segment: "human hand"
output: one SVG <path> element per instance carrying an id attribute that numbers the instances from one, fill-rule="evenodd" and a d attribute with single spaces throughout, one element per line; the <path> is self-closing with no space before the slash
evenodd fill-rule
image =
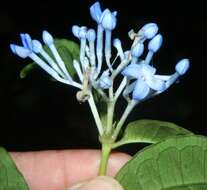
<path id="1" fill-rule="evenodd" d="M 31 190 L 76 190 L 78 186 L 80 190 L 103 190 L 121 190 L 121 186 L 115 180 L 110 177 L 101 176 L 97 177 L 98 170 L 100 159 L 100 151 L 96 150 L 65 150 L 61 151 L 42 151 L 38 152 L 18 153 L 10 153 L 17 166 L 24 176 Z M 109 161 L 108 172 L 108 176 L 114 176 L 118 171 L 131 157 L 122 153 L 113 153 L 110 157 Z"/>

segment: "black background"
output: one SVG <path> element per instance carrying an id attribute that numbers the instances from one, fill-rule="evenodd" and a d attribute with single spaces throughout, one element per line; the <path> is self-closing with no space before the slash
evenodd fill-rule
<path id="1" fill-rule="evenodd" d="M 49 81 L 46 74 L 41 71 L 36 71 L 23 80 L 19 78 L 19 71 L 31 60 L 23 60 L 13 55 L 9 48 L 10 42 L 20 44 L 19 33 L 26 32 L 30 34 L 34 38 L 41 39 L 42 30 L 46 29 L 52 33 L 55 37 L 76 40 L 71 33 L 71 26 L 75 24 L 96 27 L 89 14 L 89 7 L 95 1 L 83 1 L 79 0 L 71 1 L 19 1 L 15 3 L 11 1 L 6 2 L 1 5 L 0 18 L 0 145 L 5 147 L 11 151 L 21 151 L 55 149 L 74 148 L 99 148 L 97 134 L 92 116 L 87 104 L 79 104 L 75 98 L 76 90 L 68 86 L 62 84 Z M 114 32 L 114 36 L 120 38 L 125 49 L 129 48 L 131 42 L 126 33 L 132 28 L 136 30 L 146 23 L 151 22 L 155 22 L 160 26 L 160 31 L 164 37 L 164 42 L 161 49 L 154 59 L 155 64 L 161 74 L 170 74 L 174 72 L 174 67 L 177 61 L 186 57 L 190 59 L 191 63 L 191 67 L 188 73 L 180 79 L 180 83 L 176 84 L 166 92 L 159 96 L 149 100 L 137 107 L 133 113 L 129 116 L 129 121 L 145 118 L 164 120 L 176 123 L 196 133 L 200 134 L 207 135 L 205 120 L 206 86 L 206 77 L 205 70 L 207 59 L 207 17 L 202 14 L 205 10 L 199 2 L 192 6 L 189 2 L 185 4 L 178 1 L 169 2 L 153 1 L 114 1 L 101 1 L 102 7 L 118 11 L 118 23 L 117 28 Z M 121 150 L 131 153 L 135 152 L 144 145 L 130 145 Z M 123 104 L 126 102 L 122 101 L 119 103 Z M 195 14 L 195 9 L 199 12 Z"/>

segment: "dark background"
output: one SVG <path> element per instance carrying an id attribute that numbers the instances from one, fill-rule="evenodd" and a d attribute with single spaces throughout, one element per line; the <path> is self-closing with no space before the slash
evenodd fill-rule
<path id="1" fill-rule="evenodd" d="M 19 1 L 16 3 L 9 1 L 1 5 L 0 12 L 0 145 L 5 147 L 11 151 L 21 151 L 55 149 L 74 148 L 99 148 L 94 121 L 87 104 L 79 104 L 75 98 L 76 90 L 68 86 L 62 84 L 49 81 L 46 74 L 41 71 L 34 72 L 23 80 L 19 78 L 19 71 L 31 60 L 23 60 L 13 55 L 9 48 L 10 42 L 20 44 L 19 33 L 26 32 L 30 34 L 34 38 L 41 39 L 42 30 L 47 29 L 56 37 L 76 40 L 71 33 L 71 27 L 73 24 L 84 25 L 91 27 L 95 27 L 95 23 L 91 20 L 89 13 L 89 6 L 95 1 L 83 1 L 79 0 L 71 1 L 47 1 L 42 2 L 34 1 Z M 164 37 L 164 43 L 161 49 L 154 59 L 155 64 L 161 74 L 170 74 L 174 72 L 174 67 L 177 61 L 186 57 L 191 60 L 191 67 L 188 73 L 180 79 L 180 83 L 176 84 L 166 92 L 159 96 L 149 100 L 137 107 L 133 113 L 129 116 L 129 121 L 145 118 L 164 120 L 176 123 L 199 134 L 207 135 L 205 120 L 205 103 L 206 77 L 205 70 L 207 58 L 206 40 L 207 32 L 207 16 L 202 15 L 202 5 L 198 7 L 176 1 L 165 3 L 157 1 L 153 3 L 149 1 L 142 2 L 132 1 L 117 1 L 101 1 L 102 7 L 118 11 L 118 24 L 113 36 L 119 37 L 122 41 L 124 48 L 129 48 L 131 42 L 127 35 L 128 31 L 133 28 L 136 30 L 146 23 L 151 22 L 155 22 L 160 26 L 160 31 Z M 144 145 L 130 145 L 121 150 L 131 153 L 134 153 Z M 200 14 L 194 14 L 196 9 Z M 122 100 L 121 104 L 126 103 Z"/>

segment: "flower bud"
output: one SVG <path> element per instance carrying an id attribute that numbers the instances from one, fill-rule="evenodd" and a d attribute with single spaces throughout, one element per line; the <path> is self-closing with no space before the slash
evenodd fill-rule
<path id="1" fill-rule="evenodd" d="M 89 42 L 90 41 L 95 41 L 96 37 L 96 35 L 95 30 L 91 29 L 90 28 L 87 32 L 86 36 Z"/>
<path id="2" fill-rule="evenodd" d="M 131 55 L 138 58 L 139 57 L 141 56 L 144 50 L 144 45 L 142 43 L 138 43 L 132 47 L 131 51 Z"/>
<path id="3" fill-rule="evenodd" d="M 107 89 L 111 87 L 112 85 L 112 81 L 110 77 L 109 78 L 109 73 L 110 72 L 107 71 L 103 72 L 99 80 L 98 81 L 98 86 L 103 89 Z"/>
<path id="4" fill-rule="evenodd" d="M 157 33 L 158 32 L 158 28 L 157 24 L 153 23 L 149 23 L 145 25 L 144 25 L 140 31 L 141 31 L 145 38 L 150 39 L 154 37 Z"/>
<path id="5" fill-rule="evenodd" d="M 151 51 L 155 53 L 159 50 L 162 44 L 163 40 L 163 39 L 162 35 L 159 34 L 157 35 L 149 42 L 148 47 L 149 51 Z"/>
<path id="6" fill-rule="evenodd" d="M 121 46 L 121 41 L 117 38 L 113 40 L 113 46 L 117 48 L 118 50 Z"/>
<path id="7" fill-rule="evenodd" d="M 40 53 L 40 52 L 42 49 L 42 43 L 41 45 L 40 41 L 36 40 L 32 40 L 32 50 L 36 53 Z"/>
<path id="8" fill-rule="evenodd" d="M 24 58 L 28 57 L 28 55 L 32 52 L 26 48 L 24 48 L 24 47 L 12 44 L 10 44 L 10 47 L 13 53 L 17 54 L 19 57 Z"/>
<path id="9" fill-rule="evenodd" d="M 16 54 L 15 45 L 14 44 L 10 44 L 10 48 L 12 52 L 12 53 Z"/>
<path id="10" fill-rule="evenodd" d="M 111 13 L 107 8 L 103 13 L 101 17 L 101 23 L 104 29 L 109 30 L 113 30 L 116 26 L 116 21 L 117 23 L 116 17 L 115 15 Z"/>
<path id="11" fill-rule="evenodd" d="M 72 27 L 72 32 L 75 37 L 79 38 L 80 27 L 76 25 L 75 25 L 73 26 Z"/>
<path id="12" fill-rule="evenodd" d="M 44 43 L 49 46 L 54 43 L 54 40 L 51 34 L 45 30 L 44 29 L 42 36 Z"/>
<path id="13" fill-rule="evenodd" d="M 181 60 L 177 63 L 175 68 L 176 72 L 180 75 L 184 75 L 187 71 L 189 69 L 190 65 L 189 59 L 183 59 Z"/>
<path id="14" fill-rule="evenodd" d="M 100 20 L 102 13 L 100 6 L 100 3 L 98 2 L 94 3 L 90 8 L 90 12 L 92 19 L 96 21 L 98 24 L 100 21 Z"/>
<path id="15" fill-rule="evenodd" d="M 81 28 L 80 26 L 79 37 L 80 38 L 84 38 L 85 40 L 87 32 L 87 27 L 83 26 Z"/>
<path id="16" fill-rule="evenodd" d="M 32 40 L 29 34 L 26 33 L 26 34 L 21 33 L 20 36 L 24 47 L 28 49 L 32 50 Z"/>

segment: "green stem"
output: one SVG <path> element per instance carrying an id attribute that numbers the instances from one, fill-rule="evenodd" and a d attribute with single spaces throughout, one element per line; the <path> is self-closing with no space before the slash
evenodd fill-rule
<path id="1" fill-rule="evenodd" d="M 107 104 L 107 123 L 106 130 L 106 134 L 110 134 L 112 129 L 113 123 L 114 109 L 115 106 L 114 101 L 109 101 Z"/>
<path id="2" fill-rule="evenodd" d="M 107 121 L 106 132 L 105 130 L 106 134 L 110 134 L 112 129 L 113 122 L 114 112 L 115 103 L 114 100 L 113 85 L 112 83 L 112 85 L 109 89 L 109 99 L 107 103 Z"/>
<path id="3" fill-rule="evenodd" d="M 127 83 L 127 77 L 124 77 L 122 80 L 122 81 L 115 93 L 114 98 L 115 102 L 116 102 L 122 92 L 125 87 Z"/>
<path id="4" fill-rule="evenodd" d="M 94 100 L 93 97 L 92 93 L 90 93 L 90 99 L 89 97 L 88 102 L 90 107 L 96 123 L 96 125 L 100 135 L 103 135 L 103 128 L 102 123 L 100 119 L 99 113 L 98 113 L 96 105 Z"/>
<path id="5" fill-rule="evenodd" d="M 106 175 L 108 163 L 109 157 L 111 150 L 111 146 L 108 144 L 103 143 L 102 145 L 102 149 L 101 158 L 99 169 L 99 174 L 98 174 L 99 176 L 104 175 Z"/>
<path id="6" fill-rule="evenodd" d="M 113 81 L 115 78 L 121 71 L 125 66 L 127 66 L 130 61 L 130 59 L 126 59 L 124 60 L 123 60 L 112 74 L 111 78 L 112 78 Z"/>
<path id="7" fill-rule="evenodd" d="M 116 127 L 112 137 L 115 141 L 116 140 L 122 127 L 128 116 L 136 105 L 138 104 L 138 101 L 132 100 L 127 106 L 121 118 Z"/>

